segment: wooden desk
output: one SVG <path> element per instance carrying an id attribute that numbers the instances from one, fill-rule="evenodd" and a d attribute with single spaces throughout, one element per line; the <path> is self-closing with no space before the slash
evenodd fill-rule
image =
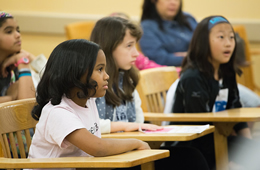
<path id="1" fill-rule="evenodd" d="M 148 133 L 150 134 L 146 133 L 137 131 L 135 132 L 122 132 L 106 134 L 102 134 L 102 138 L 116 138 L 120 139 L 133 138 L 141 140 L 148 142 L 151 148 L 155 149 L 159 148 L 162 143 L 168 141 L 189 141 L 203 136 L 214 132 L 215 128 L 214 126 L 211 126 L 203 132 L 199 134 L 197 133 Z M 154 163 L 150 163 L 152 164 L 150 168 L 153 169 L 154 169 Z"/>
<path id="2" fill-rule="evenodd" d="M 186 122 L 213 122 L 216 129 L 214 133 L 215 150 L 216 162 L 216 166 L 217 170 L 228 170 L 228 159 L 227 140 L 227 136 L 229 136 L 232 131 L 235 124 L 239 122 L 250 122 L 260 121 L 260 108 L 241 108 L 237 109 L 231 109 L 215 113 L 176 113 L 172 114 L 154 113 L 144 113 L 145 121 L 163 121 Z"/>
<path id="3" fill-rule="evenodd" d="M 117 155 L 104 157 L 74 157 L 52 158 L 26 159 L 20 159 L 0 158 L 0 167 L 3 168 L 82 168 L 97 169 L 95 168 L 103 169 L 107 169 L 123 167 L 130 167 L 140 165 L 142 166 L 142 170 L 151 170 L 153 167 L 153 161 L 160 159 L 165 158 L 169 156 L 169 151 L 165 150 L 137 150 Z"/>
<path id="4" fill-rule="evenodd" d="M 116 138 L 121 139 L 130 138 L 134 138 L 148 142 L 151 148 L 156 149 L 158 149 L 163 142 L 170 141 L 188 141 L 201 137 L 210 133 L 213 133 L 215 129 L 214 126 L 211 126 L 203 132 L 199 134 L 197 133 L 146 133 L 135 131 L 137 132 L 120 132 L 116 133 L 104 134 L 103 133 L 102 138 Z"/>

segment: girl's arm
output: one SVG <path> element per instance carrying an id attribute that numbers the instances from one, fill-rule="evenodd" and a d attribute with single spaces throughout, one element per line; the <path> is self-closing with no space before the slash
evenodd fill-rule
<path id="1" fill-rule="evenodd" d="M 113 122 L 108 119 L 100 119 L 100 125 L 101 133 L 103 134 L 107 133 L 123 131 L 127 132 L 141 130 L 156 130 L 164 128 L 156 125 L 139 123 L 129 122 Z"/>
<path id="2" fill-rule="evenodd" d="M 0 99 L 0 103 L 11 101 L 12 101 L 12 97 L 10 96 L 1 96 Z"/>
<path id="3" fill-rule="evenodd" d="M 35 97 L 35 90 L 32 78 L 31 76 L 21 76 L 18 81 L 19 83 L 18 88 L 18 92 L 17 99 L 19 99 L 30 98 Z M 15 64 L 20 59 L 23 57 L 32 58 L 30 55 L 32 55 L 31 54 L 25 51 L 21 51 L 21 52 L 12 56 L 6 60 L 4 62 L 2 66 L 2 74 L 5 78 L 7 75 L 6 68 Z M 30 69 L 30 68 L 29 64 L 26 64 L 22 63 L 18 65 L 18 70 L 23 69 Z"/>
<path id="4" fill-rule="evenodd" d="M 0 99 L 0 103 L 6 102 L 14 100 L 16 100 L 18 95 L 18 90 L 17 90 L 19 86 L 19 84 L 20 83 L 16 82 L 12 84 L 11 84 L 7 90 L 6 94 L 7 92 L 6 96 L 1 96 Z"/>
<path id="5" fill-rule="evenodd" d="M 105 139 L 99 138 L 96 136 L 90 133 L 87 129 L 83 128 L 84 129 L 79 129 L 74 131 L 68 135 L 65 139 L 71 143 L 85 152 L 91 155 L 96 157 L 113 155 L 118 154 L 137 149 L 137 150 L 150 149 L 149 145 L 147 143 L 137 139 Z"/>
<path id="6" fill-rule="evenodd" d="M 20 99 L 31 98 L 35 97 L 35 88 L 33 83 L 32 78 L 31 76 L 23 76 L 25 77 L 20 77 L 19 80 L 18 96 L 17 98 L 18 100 Z"/>

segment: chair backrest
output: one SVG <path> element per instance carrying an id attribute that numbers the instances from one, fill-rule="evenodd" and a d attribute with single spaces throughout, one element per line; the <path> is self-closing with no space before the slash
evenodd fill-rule
<path id="1" fill-rule="evenodd" d="M 89 41 L 91 33 L 93 28 L 94 28 L 95 22 L 93 21 L 88 21 L 84 22 L 78 22 L 69 24 L 65 26 L 65 30 L 67 39 L 88 39 Z"/>
<path id="2" fill-rule="evenodd" d="M 250 64 L 247 66 L 239 68 L 243 71 L 243 74 L 239 77 L 238 75 L 237 78 L 237 82 L 245 86 L 254 91 L 256 90 L 256 85 L 255 85 L 253 73 L 252 68 L 252 61 L 250 51 L 249 42 L 246 31 L 245 27 L 242 25 L 235 25 L 237 26 L 233 26 L 235 32 L 239 34 L 240 37 L 244 40 L 245 44 L 244 49 L 245 53 L 245 57 L 246 61 Z"/>
<path id="3" fill-rule="evenodd" d="M 178 77 L 178 73 L 175 67 L 171 66 L 166 66 L 168 67 L 162 67 L 154 68 L 143 70 L 140 71 L 140 80 L 136 88 L 140 96 L 142 102 L 141 106 L 144 112 L 158 112 L 163 113 L 166 100 L 166 93 L 170 87 Z"/>
<path id="4" fill-rule="evenodd" d="M 34 131 L 37 121 L 32 118 L 31 113 L 32 110 L 36 103 L 36 102 L 35 98 L 29 98 L 31 99 L 26 99 L 13 101 L 0 104 L 0 141 L 1 145 L 0 150 L 2 150 L 5 158 L 16 158 L 20 157 L 22 158 L 26 158 L 26 153 L 28 153 L 29 148 L 31 144 L 31 138 L 29 129 L 33 128 Z M 17 142 L 18 146 L 15 146 Z"/>

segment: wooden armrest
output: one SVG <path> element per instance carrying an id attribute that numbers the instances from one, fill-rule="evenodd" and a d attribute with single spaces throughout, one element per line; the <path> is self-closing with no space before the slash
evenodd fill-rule
<path id="1" fill-rule="evenodd" d="M 4 158 L 0 158 L 0 167 L 5 169 L 6 168 L 109 168 L 130 167 L 135 166 L 143 164 L 160 159 L 165 158 L 169 156 L 169 150 L 136 150 L 118 155 L 109 156 L 105 157 L 72 157 L 52 158 L 48 158 L 26 159 L 20 159 Z"/>

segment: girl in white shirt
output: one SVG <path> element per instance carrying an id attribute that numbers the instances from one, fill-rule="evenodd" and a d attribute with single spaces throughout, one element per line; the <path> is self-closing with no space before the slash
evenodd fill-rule
<path id="1" fill-rule="evenodd" d="M 109 77 L 105 70 L 106 66 L 106 58 L 103 52 L 97 44 L 83 39 L 69 40 L 62 43 L 55 48 L 49 58 L 43 75 L 37 89 L 37 96 L 36 98 L 38 105 L 33 108 L 32 115 L 38 122 L 29 152 L 29 158 L 42 158 L 61 157 L 84 156 L 106 156 L 125 152 L 136 149 L 150 149 L 149 145 L 141 140 L 133 139 L 100 139 L 101 134 L 100 129 L 98 112 L 93 97 L 100 97 L 104 96 L 108 87 L 108 81 Z"/>

